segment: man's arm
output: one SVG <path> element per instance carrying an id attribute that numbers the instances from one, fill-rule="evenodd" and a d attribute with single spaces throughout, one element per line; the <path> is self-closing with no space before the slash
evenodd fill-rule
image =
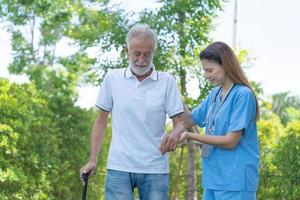
<path id="1" fill-rule="evenodd" d="M 191 118 L 191 114 L 190 112 L 184 103 L 183 102 L 184 111 L 183 115 L 183 119 L 184 125 L 186 129 L 190 128 L 195 125 L 194 124 L 194 123 Z"/>
<path id="2" fill-rule="evenodd" d="M 80 169 L 80 174 L 91 172 L 90 174 L 93 175 L 95 171 L 96 166 L 99 152 L 101 145 L 103 139 L 105 134 L 105 130 L 107 126 L 107 124 L 109 112 L 100 109 L 97 117 L 94 122 L 91 136 L 91 140 L 90 157 L 88 163 L 86 163 L 86 165 Z"/>
<path id="3" fill-rule="evenodd" d="M 161 153 L 164 154 L 169 151 L 173 151 L 176 149 L 179 142 L 180 137 L 181 133 L 185 131 L 185 126 L 183 120 L 183 113 L 181 113 L 176 115 L 171 118 L 172 119 L 173 129 L 166 135 L 164 137 L 161 143 L 160 148 Z"/>

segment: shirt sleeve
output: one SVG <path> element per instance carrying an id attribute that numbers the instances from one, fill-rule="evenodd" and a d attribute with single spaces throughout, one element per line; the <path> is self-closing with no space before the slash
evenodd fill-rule
<path id="1" fill-rule="evenodd" d="M 177 86 L 175 78 L 171 76 L 170 80 L 167 87 L 166 99 L 165 104 L 165 110 L 168 115 L 170 118 L 177 114 L 182 113 L 184 112 L 182 99 Z"/>
<path id="2" fill-rule="evenodd" d="M 197 107 L 192 110 L 191 114 L 191 118 L 194 123 L 201 127 L 205 127 L 206 125 L 206 117 L 209 107 L 211 99 L 212 94 L 211 94 L 207 96 Z"/>
<path id="3" fill-rule="evenodd" d="M 110 111 L 111 111 L 113 104 L 112 93 L 111 80 L 110 76 L 110 72 L 108 72 L 105 76 L 99 91 L 96 101 L 96 107 L 100 108 L 101 109 L 109 112 Z"/>
<path id="4" fill-rule="evenodd" d="M 228 132 L 234 132 L 247 129 L 247 128 L 252 121 L 252 120 L 256 120 L 256 102 L 254 94 L 249 90 L 245 90 L 240 94 L 239 94 L 237 98 L 233 104 L 232 110 L 229 118 L 229 123 Z"/>

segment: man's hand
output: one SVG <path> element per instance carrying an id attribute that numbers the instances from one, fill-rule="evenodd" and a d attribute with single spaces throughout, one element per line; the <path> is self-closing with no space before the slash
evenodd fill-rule
<path id="1" fill-rule="evenodd" d="M 173 129 L 169 134 L 165 135 L 162 141 L 160 146 L 160 150 L 162 154 L 165 154 L 166 152 L 173 151 L 176 149 L 179 142 L 181 133 L 184 132 L 185 129 L 184 124 L 182 118 L 182 113 L 180 113 L 178 114 L 173 116 L 172 119 Z"/>
<path id="2" fill-rule="evenodd" d="M 82 179 L 83 176 L 81 175 L 88 173 L 89 173 L 89 177 L 93 176 L 95 173 L 96 166 L 96 162 L 90 161 L 80 169 L 80 178 Z M 83 179 L 82 181 L 84 182 Z"/>
<path id="3" fill-rule="evenodd" d="M 176 149 L 178 144 L 180 140 L 180 135 L 182 134 L 178 133 L 171 133 L 173 132 L 170 133 L 165 135 L 162 141 L 160 146 L 160 150 L 162 154 L 165 154 L 166 152 L 173 151 Z"/>

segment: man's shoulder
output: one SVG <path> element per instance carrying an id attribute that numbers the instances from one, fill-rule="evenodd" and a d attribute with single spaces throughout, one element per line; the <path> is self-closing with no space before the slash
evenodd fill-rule
<path id="1" fill-rule="evenodd" d="M 168 72 L 161 71 L 157 71 L 159 78 L 159 79 L 164 80 L 175 80 L 175 77 L 171 74 Z"/>
<path id="2" fill-rule="evenodd" d="M 109 76 L 124 76 L 125 70 L 127 68 L 113 68 L 115 69 L 110 69 L 107 73 L 106 75 Z"/>

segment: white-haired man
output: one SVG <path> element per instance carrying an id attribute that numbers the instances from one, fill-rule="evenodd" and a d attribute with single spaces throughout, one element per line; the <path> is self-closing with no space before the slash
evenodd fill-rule
<path id="1" fill-rule="evenodd" d="M 157 43 L 157 34 L 146 25 L 138 24 L 132 27 L 129 31 L 126 38 L 127 45 L 126 50 L 130 65 L 126 68 L 111 70 L 106 74 L 102 84 L 96 101 L 96 105 L 99 109 L 99 114 L 94 123 L 91 139 L 91 151 L 89 161 L 80 171 L 81 174 L 90 171 L 93 175 L 95 169 L 102 140 L 104 136 L 109 112 L 112 112 L 112 137 L 107 164 L 107 171 L 105 191 L 105 198 L 108 200 L 132 200 L 134 187 L 138 189 L 139 197 L 142 200 L 164 200 L 168 199 L 169 167 L 166 152 L 175 150 L 180 138 L 180 135 L 184 128 L 181 116 L 184 110 L 180 95 L 174 78 L 169 73 L 156 71 L 152 62 Z M 165 134 L 166 114 L 172 119 L 173 127 L 171 133 Z"/>

